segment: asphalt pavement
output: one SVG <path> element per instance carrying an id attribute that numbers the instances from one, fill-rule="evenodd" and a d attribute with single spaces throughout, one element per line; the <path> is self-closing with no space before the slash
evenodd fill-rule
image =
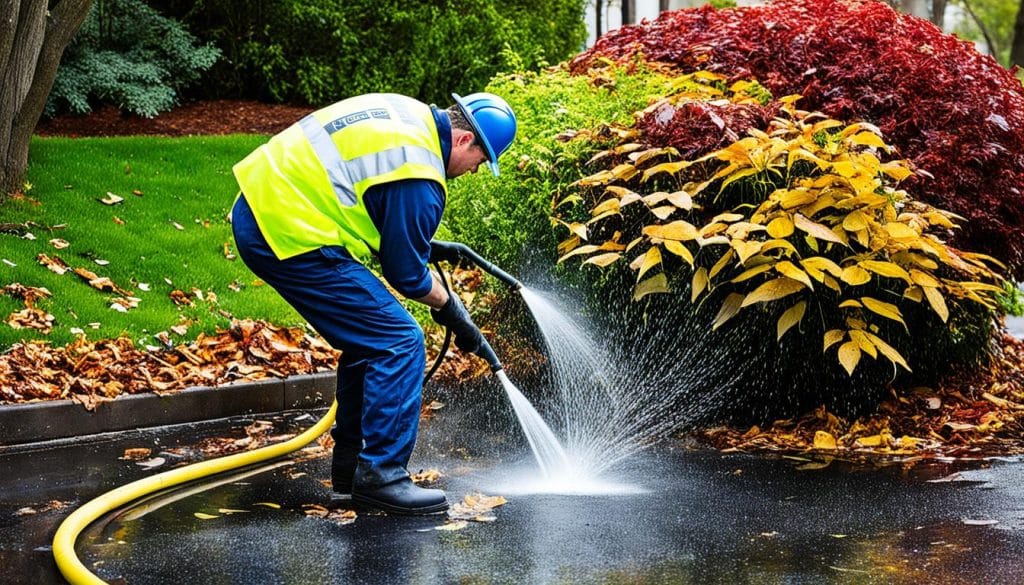
<path id="1" fill-rule="evenodd" d="M 105 581 L 131 584 L 226 583 L 336 584 L 451 583 L 471 584 L 676 583 L 1024 583 L 1024 464 L 1019 460 L 946 461 L 857 465 L 813 459 L 724 454 L 665 441 L 610 472 L 608 491 L 584 496 L 531 492 L 538 473 L 495 385 L 479 389 L 473 401 L 454 399 L 423 424 L 412 468 L 438 469 L 451 502 L 478 495 L 505 497 L 508 502 L 463 524 L 442 515 L 409 519 L 357 508 L 352 522 L 351 501 L 333 499 L 327 487 L 329 460 L 315 453 L 205 481 L 147 499 L 96 523 L 79 538 L 78 556 Z M 59 522 L 76 507 L 109 489 L 195 458 L 205 440 L 242 437 L 253 416 L 0 450 L 0 580 L 4 583 L 61 583 L 48 545 Z M 323 410 L 261 417 L 275 424 L 275 433 L 302 430 Z M 148 448 L 165 462 L 151 470 L 122 457 L 128 448 Z"/>

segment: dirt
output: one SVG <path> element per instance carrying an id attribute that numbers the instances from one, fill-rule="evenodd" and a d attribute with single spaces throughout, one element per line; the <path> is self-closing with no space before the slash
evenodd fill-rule
<path id="1" fill-rule="evenodd" d="M 313 107 L 282 104 L 272 104 L 242 100 L 210 100 L 187 103 L 152 119 L 119 112 L 114 106 L 107 105 L 96 108 L 92 113 L 84 115 L 65 115 L 40 122 L 36 129 L 36 133 L 43 136 L 66 136 L 73 137 L 142 135 L 180 136 L 243 133 L 272 134 L 279 132 L 313 110 Z"/>

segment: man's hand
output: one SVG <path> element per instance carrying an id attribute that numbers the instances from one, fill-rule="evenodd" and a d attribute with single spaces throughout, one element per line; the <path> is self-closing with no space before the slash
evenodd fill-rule
<path id="1" fill-rule="evenodd" d="M 453 265 L 458 264 L 462 259 L 457 243 L 437 240 L 430 240 L 431 249 L 429 259 L 430 263 L 445 261 Z"/>
<path id="2" fill-rule="evenodd" d="M 460 349 L 467 352 L 476 353 L 484 342 L 484 338 L 478 327 L 474 324 L 465 306 L 454 292 L 450 292 L 448 302 L 440 310 L 431 310 L 431 315 L 435 322 L 452 330 L 455 336 L 455 345 Z"/>

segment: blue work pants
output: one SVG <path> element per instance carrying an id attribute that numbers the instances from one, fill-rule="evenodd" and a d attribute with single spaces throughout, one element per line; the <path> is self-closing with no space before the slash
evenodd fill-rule
<path id="1" fill-rule="evenodd" d="M 374 487 L 407 477 L 406 469 L 417 435 L 425 361 L 424 337 L 419 325 L 376 276 L 339 246 L 328 246 L 283 260 L 277 258 L 264 238 L 243 195 L 238 198 L 232 213 L 233 232 L 240 257 L 255 274 L 279 293 L 332 347 L 341 350 L 337 382 L 338 413 L 332 435 L 335 440 L 335 468 L 351 466 L 345 454 L 359 453 L 355 481 L 356 486 Z"/>

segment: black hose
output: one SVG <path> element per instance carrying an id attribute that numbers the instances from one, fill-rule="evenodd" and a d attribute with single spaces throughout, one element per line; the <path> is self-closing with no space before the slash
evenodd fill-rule
<path id="1" fill-rule="evenodd" d="M 445 337 L 443 343 L 433 365 L 424 377 L 424 385 L 428 382 L 440 366 L 449 348 L 453 334 L 451 328 L 445 327 Z M 452 295 L 448 282 L 446 274 L 441 267 L 439 262 L 434 262 L 434 266 L 438 273 L 445 291 Z"/>

